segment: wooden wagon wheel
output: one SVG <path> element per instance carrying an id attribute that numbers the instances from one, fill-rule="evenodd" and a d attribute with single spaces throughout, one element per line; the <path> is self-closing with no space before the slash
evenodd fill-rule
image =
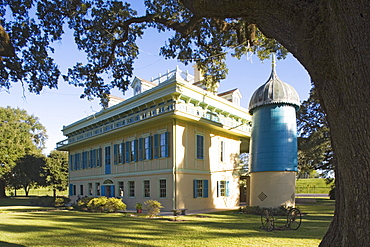
<path id="1" fill-rule="evenodd" d="M 287 228 L 291 229 L 292 230 L 296 230 L 300 227 L 302 218 L 300 210 L 296 208 L 291 208 L 293 209 L 290 209 L 287 215 Z"/>
<path id="2" fill-rule="evenodd" d="M 261 217 L 262 229 L 266 231 L 272 231 L 274 228 L 274 218 L 272 214 L 272 212 L 267 209 L 264 209 L 262 212 Z"/>

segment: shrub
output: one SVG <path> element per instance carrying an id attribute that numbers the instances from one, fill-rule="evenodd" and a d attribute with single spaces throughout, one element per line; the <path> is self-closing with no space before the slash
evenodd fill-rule
<path id="1" fill-rule="evenodd" d="M 67 197 L 63 197 L 61 196 L 56 198 L 55 197 L 54 206 L 57 207 L 63 207 L 70 203 L 71 199 Z"/>
<path id="2" fill-rule="evenodd" d="M 109 212 L 117 212 L 119 210 L 126 210 L 126 204 L 123 203 L 121 199 L 117 198 L 109 198 L 105 206 L 105 210 L 107 210 Z"/>
<path id="3" fill-rule="evenodd" d="M 164 208 L 163 207 L 160 202 L 159 202 L 155 200 L 148 200 L 144 202 L 145 207 L 144 207 L 147 211 L 149 215 L 149 217 L 153 217 L 159 214 L 160 212 L 160 208 Z"/>
<path id="4" fill-rule="evenodd" d="M 88 210 L 90 210 L 94 212 L 104 212 L 105 207 L 108 200 L 108 198 L 104 196 L 102 197 L 94 198 L 90 200 L 87 204 L 87 205 Z"/>
<path id="5" fill-rule="evenodd" d="M 66 197 L 58 197 L 54 199 L 54 197 L 48 196 L 44 196 L 36 198 L 30 200 L 31 205 L 46 206 L 53 207 L 53 206 L 57 207 L 66 206 L 64 205 L 70 202 L 70 199 Z"/>
<path id="6" fill-rule="evenodd" d="M 88 208 L 88 206 L 87 206 L 89 202 L 93 199 L 95 198 L 91 197 L 83 197 L 85 198 L 80 198 L 82 199 L 78 200 L 76 207 L 76 209 L 81 210 L 87 210 Z"/>

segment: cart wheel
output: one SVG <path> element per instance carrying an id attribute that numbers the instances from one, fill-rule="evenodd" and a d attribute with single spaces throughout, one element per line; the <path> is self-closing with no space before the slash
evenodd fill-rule
<path id="1" fill-rule="evenodd" d="M 274 218 L 272 214 L 268 209 L 264 209 L 262 212 L 261 217 L 262 229 L 266 231 L 272 231 L 274 228 Z"/>
<path id="2" fill-rule="evenodd" d="M 300 227 L 301 223 L 301 215 L 300 210 L 296 208 L 291 208 L 293 209 L 290 209 L 287 215 L 287 227 L 292 230 L 296 230 Z"/>

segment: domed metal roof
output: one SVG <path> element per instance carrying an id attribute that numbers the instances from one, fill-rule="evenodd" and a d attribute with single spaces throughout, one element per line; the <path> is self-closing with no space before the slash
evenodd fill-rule
<path id="1" fill-rule="evenodd" d="M 277 75 L 275 65 L 275 54 L 272 57 L 272 69 L 270 77 L 267 82 L 256 90 L 252 96 L 249 105 L 249 113 L 252 114 L 254 109 L 260 106 L 272 104 L 286 104 L 294 106 L 298 110 L 300 103 L 298 94 L 294 88 L 290 85 L 280 80 Z"/>

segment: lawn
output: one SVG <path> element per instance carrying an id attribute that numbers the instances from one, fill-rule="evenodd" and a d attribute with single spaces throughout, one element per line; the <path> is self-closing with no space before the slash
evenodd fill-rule
<path id="1" fill-rule="evenodd" d="M 4 201 L 0 201 L 1 220 L 0 225 L 0 246 L 317 246 L 327 230 L 333 214 L 334 206 L 333 202 L 326 199 L 320 199 L 315 203 L 298 206 L 304 214 L 301 227 L 296 231 L 287 231 L 277 230 L 270 232 L 261 230 L 260 216 L 241 214 L 235 211 L 230 211 L 198 215 L 179 216 L 178 221 L 173 221 L 173 216 L 163 216 L 159 218 L 150 219 L 145 216 L 138 217 L 134 214 L 124 213 L 109 214 L 105 213 L 96 213 L 62 210 L 31 212 L 19 212 L 19 208 L 13 212 L 10 205 L 6 205 L 7 211 L 2 210 Z M 275 225 L 284 224 L 284 217 L 279 217 Z"/>
<path id="2" fill-rule="evenodd" d="M 326 184 L 326 180 L 322 178 L 314 178 L 310 179 L 298 179 L 296 182 L 296 193 L 312 193 L 325 194 L 329 194 L 330 188 L 331 190 L 331 184 L 329 185 Z"/>

